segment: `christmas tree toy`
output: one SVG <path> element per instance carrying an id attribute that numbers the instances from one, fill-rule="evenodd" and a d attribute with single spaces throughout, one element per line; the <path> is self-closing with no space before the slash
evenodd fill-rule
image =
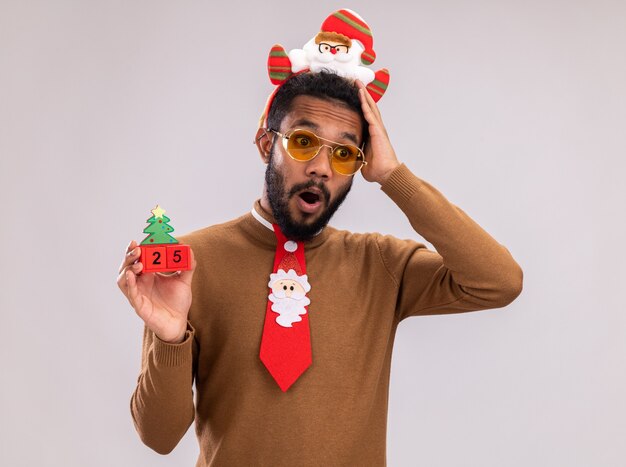
<path id="1" fill-rule="evenodd" d="M 140 261 L 143 265 L 143 272 L 147 273 L 158 272 L 171 272 L 191 269 L 190 252 L 190 247 L 179 243 L 170 233 L 174 231 L 173 227 L 169 226 L 170 218 L 164 215 L 165 211 L 158 205 L 151 211 L 153 215 L 147 221 L 149 225 L 142 232 L 149 234 L 140 244 L 141 253 L 140 257 Z"/>

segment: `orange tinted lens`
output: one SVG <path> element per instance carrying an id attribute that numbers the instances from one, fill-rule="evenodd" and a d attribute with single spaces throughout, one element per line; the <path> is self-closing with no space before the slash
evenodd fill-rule
<path id="1" fill-rule="evenodd" d="M 361 152 L 357 147 L 350 145 L 343 146 L 338 146 L 333 148 L 332 159 L 332 165 L 335 171 L 344 175 L 351 175 L 357 172 L 363 165 L 364 158 Z"/>
<path id="2" fill-rule="evenodd" d="M 304 161 L 312 159 L 319 152 L 320 146 L 320 142 L 317 136 L 311 132 L 304 130 L 295 130 L 287 136 L 289 137 L 285 140 L 285 148 L 291 157 L 297 160 Z"/>

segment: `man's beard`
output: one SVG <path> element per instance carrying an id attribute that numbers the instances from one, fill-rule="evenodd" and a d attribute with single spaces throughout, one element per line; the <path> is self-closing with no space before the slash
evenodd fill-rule
<path id="1" fill-rule="evenodd" d="M 347 186 L 337 193 L 336 199 L 330 203 L 330 193 L 324 183 L 312 179 L 307 182 L 295 185 L 287 192 L 285 186 L 283 174 L 277 170 L 274 161 L 274 148 L 272 148 L 268 165 L 265 174 L 265 179 L 269 203 L 274 217 L 283 234 L 291 240 L 300 241 L 310 240 L 326 226 L 331 218 L 346 198 L 352 186 L 352 178 Z M 289 201 L 297 193 L 312 187 L 316 187 L 322 191 L 324 206 L 323 210 L 317 219 L 311 223 L 300 223 L 293 219 L 289 210 Z"/>

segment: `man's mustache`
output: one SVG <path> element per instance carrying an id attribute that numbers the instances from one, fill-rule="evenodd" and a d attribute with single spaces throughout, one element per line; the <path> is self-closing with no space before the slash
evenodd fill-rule
<path id="1" fill-rule="evenodd" d="M 288 194 L 289 198 L 293 197 L 298 192 L 314 187 L 318 188 L 324 195 L 324 203 L 326 207 L 328 207 L 330 198 L 330 193 L 328 189 L 323 182 L 316 182 L 313 180 L 309 180 L 308 182 L 297 184 L 292 187 Z"/>

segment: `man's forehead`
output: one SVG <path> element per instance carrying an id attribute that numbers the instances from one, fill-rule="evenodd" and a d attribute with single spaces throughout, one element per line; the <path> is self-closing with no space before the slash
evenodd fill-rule
<path id="1" fill-rule="evenodd" d="M 307 127 L 311 129 L 320 131 L 323 129 L 333 127 L 339 134 L 345 134 L 346 139 L 351 139 L 356 145 L 359 141 L 362 133 L 362 122 L 361 117 L 357 112 L 342 101 L 334 99 L 324 99 L 306 95 L 302 95 L 293 99 L 289 111 L 283 120 L 282 125 L 284 131 L 295 126 Z"/>

